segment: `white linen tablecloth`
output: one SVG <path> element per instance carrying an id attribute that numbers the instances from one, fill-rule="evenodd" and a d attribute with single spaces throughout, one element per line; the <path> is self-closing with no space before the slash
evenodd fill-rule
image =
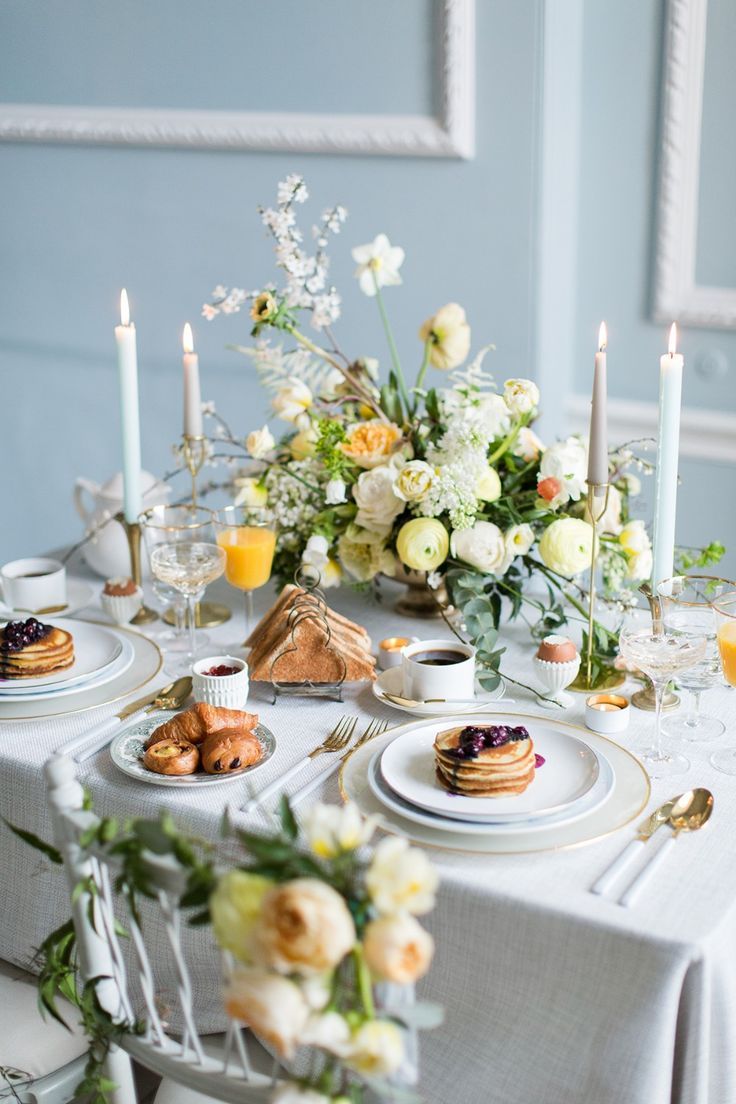
<path id="1" fill-rule="evenodd" d="M 628 910 L 590 893 L 589 886 L 632 836 L 632 825 L 606 839 L 573 850 L 517 856 L 485 856 L 434 851 L 442 880 L 437 909 L 427 920 L 437 942 L 435 963 L 420 992 L 446 1006 L 446 1026 L 422 1038 L 421 1090 L 429 1104 L 709 1104 L 736 1104 L 736 958 L 736 846 L 733 842 L 736 780 L 712 770 L 707 761 L 711 749 L 736 740 L 736 694 L 723 686 L 704 696 L 705 707 L 727 721 L 728 733 L 715 744 L 689 747 L 692 769 L 684 778 L 654 785 L 650 808 L 687 786 L 707 785 L 716 796 L 712 821 L 704 831 L 682 838 L 634 907 Z M 61 873 L 2 828 L 0 956 L 24 967 L 45 935 L 69 913 Z M 50 839 L 42 765 L 53 749 L 115 711 L 112 706 L 41 722 L 0 722 L 0 791 L 4 818 Z M 186 829 L 214 838 L 224 806 L 245 796 L 239 784 L 181 793 L 145 786 L 119 773 L 104 750 L 79 768 L 101 814 L 154 816 L 167 807 Z M 264 785 L 323 737 L 344 713 L 357 713 L 363 726 L 376 715 L 400 724 L 408 716 L 380 706 L 367 686 L 347 687 L 344 703 L 288 697 L 271 706 L 269 695 L 257 688 L 249 703 L 278 737 L 278 752 L 258 776 Z M 392 612 L 390 586 L 382 606 L 345 590 L 327 592 L 332 606 L 365 625 L 374 641 L 396 633 L 450 636 L 441 622 L 413 622 Z M 221 1029 L 215 963 L 203 932 L 192 937 L 202 941 L 195 979 L 200 1022 L 205 1029 Z M 503 629 L 504 671 L 530 682 L 533 646 L 523 625 Z M 634 749 L 652 728 L 653 716 L 633 710 L 632 725 L 621 741 Z M 238 618 L 212 632 L 213 650 L 243 637 L 243 625 Z M 502 708 L 543 714 L 530 693 L 512 684 L 508 691 L 518 704 Z M 338 801 L 335 776 L 314 797 Z M 563 718 L 582 723 L 583 695 Z M 216 585 L 212 594 L 239 606 L 228 587 Z M 160 933 L 149 926 L 145 936 L 155 955 Z M 262 613 L 272 595 L 260 593 L 256 603 Z M 310 777 L 306 770 L 288 786 L 295 789 Z M 326 760 L 319 756 L 308 770 L 321 772 Z M 246 822 L 256 826 L 263 815 L 256 811 Z"/>

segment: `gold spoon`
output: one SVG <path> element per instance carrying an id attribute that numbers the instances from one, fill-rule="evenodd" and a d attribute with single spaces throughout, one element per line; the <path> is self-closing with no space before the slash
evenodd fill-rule
<path id="1" fill-rule="evenodd" d="M 620 899 L 620 904 L 625 907 L 629 907 L 633 904 L 652 873 L 663 861 L 668 852 L 674 845 L 681 832 L 696 831 L 703 827 L 710 818 L 713 810 L 714 800 L 713 794 L 706 788 L 696 788 L 681 795 L 675 802 L 667 819 L 667 823 L 674 829 L 673 833 L 657 851 L 649 862 L 629 886 Z"/>
<path id="2" fill-rule="evenodd" d="M 657 830 L 667 823 L 675 805 L 690 794 L 689 790 L 687 795 L 683 794 L 673 797 L 656 809 L 640 824 L 637 835 L 602 873 L 591 887 L 591 892 L 600 895 L 604 895 L 621 872 L 628 864 L 633 857 L 648 841 Z"/>

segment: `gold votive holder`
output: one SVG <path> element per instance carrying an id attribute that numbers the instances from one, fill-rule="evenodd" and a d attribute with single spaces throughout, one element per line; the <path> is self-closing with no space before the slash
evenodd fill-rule
<path id="1" fill-rule="evenodd" d="M 596 693 L 589 696 L 586 701 L 585 714 L 585 722 L 587 727 L 593 731 L 605 735 L 615 734 L 625 731 L 628 727 L 630 719 L 630 708 L 629 701 L 624 695 L 609 693 Z"/>

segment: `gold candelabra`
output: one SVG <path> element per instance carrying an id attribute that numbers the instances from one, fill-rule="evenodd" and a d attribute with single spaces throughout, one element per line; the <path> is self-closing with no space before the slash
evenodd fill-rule
<path id="1" fill-rule="evenodd" d="M 132 580 L 140 588 L 142 579 L 140 545 L 141 547 L 141 528 L 139 522 L 128 522 L 121 512 L 116 518 L 123 527 L 127 538 L 129 550 Z M 157 613 L 144 604 L 131 620 L 132 624 L 139 625 L 149 623 L 158 619 Z"/>
<path id="2" fill-rule="evenodd" d="M 609 690 L 619 686 L 625 681 L 625 674 L 613 668 L 608 669 L 602 678 L 593 681 L 594 614 L 595 610 L 595 584 L 597 563 L 599 551 L 599 527 L 608 507 L 611 483 L 588 483 L 587 499 L 589 517 L 593 532 L 591 554 L 588 602 L 588 627 L 586 653 L 583 665 L 575 680 L 568 688 L 573 691 L 586 692 L 593 690 Z"/>

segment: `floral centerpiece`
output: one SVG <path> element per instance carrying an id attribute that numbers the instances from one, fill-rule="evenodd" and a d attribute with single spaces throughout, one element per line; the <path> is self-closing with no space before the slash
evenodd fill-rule
<path id="1" fill-rule="evenodd" d="M 329 281 L 328 239 L 341 232 L 347 213 L 341 205 L 327 209 L 312 230 L 315 252 L 308 252 L 295 212 L 309 197 L 304 180 L 295 174 L 279 185 L 276 206 L 260 210 L 263 223 L 275 241 L 276 262 L 284 281 L 251 291 L 219 286 L 202 309 L 205 319 L 237 312 L 249 303 L 254 346 L 235 346 L 253 361 L 271 398 L 274 415 L 289 428 L 277 440 L 268 425 L 251 429 L 243 444 L 261 472 L 237 478 L 237 502 L 271 505 L 281 527 L 275 570 L 282 579 L 291 578 L 301 562 L 316 566 L 326 587 L 345 582 L 365 586 L 380 576 L 422 571 L 436 592 L 443 583 L 477 649 L 482 681 L 488 690 L 498 685 L 500 654 L 496 633 L 503 614 L 528 618 L 537 637 L 558 629 L 571 618 L 585 619 L 584 593 L 577 580 L 590 565 L 593 531 L 585 510 L 587 443 L 577 437 L 545 445 L 533 429 L 541 394 L 532 379 L 510 378 L 499 388 L 484 366 L 490 345 L 471 355 L 471 329 L 462 306 L 448 303 L 419 325 L 415 378 L 408 377 L 389 323 L 383 290 L 400 285 L 404 252 L 383 234 L 351 251 L 361 291 L 376 302 L 391 358 L 388 378 L 381 384 L 376 360 L 346 355 L 331 328 L 340 316 L 341 298 Z M 636 471 L 652 470 L 632 442 L 610 455 L 610 492 L 599 554 L 606 594 L 620 599 L 651 576 L 651 543 L 643 520 L 632 516 L 632 501 L 641 486 Z M 615 655 L 615 635 L 595 623 L 595 660 L 598 673 Z M 696 554 L 698 563 L 716 562 L 723 550 L 717 543 Z M 240 444 L 220 418 L 219 438 Z M 304 317 L 320 341 L 303 332 Z M 529 580 L 543 584 L 530 593 Z"/>
<path id="2" fill-rule="evenodd" d="M 433 909 L 439 878 L 424 853 L 397 837 L 385 837 L 371 850 L 367 847 L 376 826 L 373 818 L 363 819 L 356 806 L 313 805 L 299 827 L 284 797 L 278 822 L 267 834 L 235 829 L 226 821 L 223 832 L 241 847 L 237 863 L 201 840 L 187 839 L 166 813 L 157 821 L 135 820 L 122 827 L 110 819 L 96 820 L 85 832 L 85 846 L 121 865 L 115 889 L 124 896 L 136 921 L 140 920 L 137 900 L 156 895 L 146 857 L 167 855 L 183 870 L 187 884 L 179 903 L 191 925 L 210 925 L 215 940 L 234 964 L 222 990 L 227 1015 L 251 1028 L 292 1072 L 279 1076 L 272 1098 L 275 1104 L 362 1104 L 369 1089 L 373 1100 L 420 1101 L 410 1087 L 418 1078 L 411 1032 L 441 1024 L 443 1011 L 436 1005 L 396 997 L 428 972 L 434 952 L 433 939 L 416 918 Z M 94 981 L 82 986 L 78 975 L 74 926 L 70 919 L 49 936 L 40 949 L 39 997 L 42 1009 L 64 1024 L 57 998 L 76 1004 L 90 1047 L 85 1077 L 76 1095 L 103 1104 L 112 1085 L 103 1076 L 108 1049 L 126 1033 L 141 1031 L 141 1025 L 113 1022 L 97 1001 Z M 60 865 L 62 854 L 27 831 L 10 826 L 17 835 Z M 87 878 L 73 894 L 97 892 Z"/>

